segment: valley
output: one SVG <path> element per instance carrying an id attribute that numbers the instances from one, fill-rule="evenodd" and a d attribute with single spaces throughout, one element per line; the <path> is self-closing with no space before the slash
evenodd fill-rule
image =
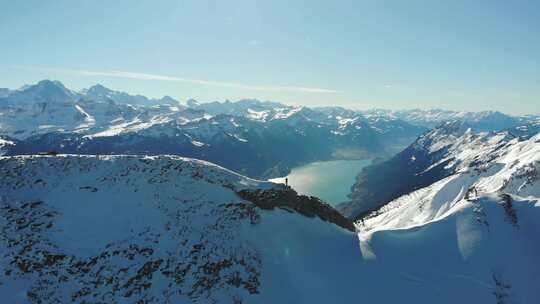
<path id="1" fill-rule="evenodd" d="M 180 0 L 141 1 L 5 0 L 0 9 L 0 304 L 493 304 L 540 304 L 540 1 L 438 1 Z"/>
<path id="2" fill-rule="evenodd" d="M 132 303 L 357 303 L 359 294 L 374 303 L 397 303 L 409 298 L 414 303 L 536 303 L 540 295 L 532 283 L 540 280 L 537 258 L 540 254 L 537 244 L 540 190 L 540 116 L 512 116 L 497 112 L 457 112 L 438 110 L 381 111 L 377 110 L 355 111 L 337 107 L 310 108 L 253 100 L 201 103 L 191 100 L 183 104 L 171 98 L 154 99 L 117 92 L 98 85 L 75 93 L 56 81 L 42 81 L 37 84 L 5 93 L 0 99 L 0 296 L 10 303 Z M 286 177 L 291 187 L 282 186 Z"/>
<path id="3" fill-rule="evenodd" d="M 327 203 L 333 206 L 348 200 L 348 196 L 355 181 L 355 177 L 360 173 L 362 169 L 370 164 L 372 160 L 334 160 L 332 161 L 314 162 L 298 167 L 292 168 L 291 173 L 285 177 L 269 179 L 271 182 L 284 184 L 287 177 L 289 185 L 301 194 L 319 197 Z"/>

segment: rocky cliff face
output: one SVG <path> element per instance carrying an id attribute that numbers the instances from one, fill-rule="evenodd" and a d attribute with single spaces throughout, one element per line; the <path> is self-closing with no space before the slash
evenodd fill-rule
<path id="1" fill-rule="evenodd" d="M 257 206 L 266 210 L 272 210 L 276 208 L 293 211 L 309 217 L 317 217 L 325 221 L 333 223 L 339 226 L 354 232 L 355 228 L 352 221 L 346 218 L 329 205 L 317 198 L 303 195 L 298 195 L 297 192 L 289 188 L 290 189 L 272 189 L 268 190 L 254 189 L 245 189 L 238 192 L 239 196 L 246 200 L 252 202 Z"/>

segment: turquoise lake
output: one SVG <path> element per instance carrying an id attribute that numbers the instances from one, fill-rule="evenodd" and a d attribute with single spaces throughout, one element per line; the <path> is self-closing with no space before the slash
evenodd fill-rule
<path id="1" fill-rule="evenodd" d="M 286 176 L 289 180 L 289 185 L 299 193 L 318 197 L 327 203 L 333 206 L 347 200 L 347 196 L 350 192 L 351 186 L 354 184 L 356 175 L 366 166 L 371 164 L 371 160 L 336 160 L 332 161 L 323 161 L 310 163 L 303 166 L 293 168 L 290 174 Z M 278 183 L 285 183 L 285 177 L 270 179 L 270 181 Z"/>

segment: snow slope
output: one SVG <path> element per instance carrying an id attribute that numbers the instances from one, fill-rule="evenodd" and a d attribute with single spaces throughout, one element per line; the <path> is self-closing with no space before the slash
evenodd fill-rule
<path id="1" fill-rule="evenodd" d="M 540 221 L 540 133 L 522 142 L 516 138 L 495 149 L 474 148 L 463 143 L 454 145 L 454 157 L 461 160 L 455 173 L 428 186 L 405 195 L 385 205 L 357 222 L 363 257 L 387 267 L 396 267 L 397 272 L 403 271 L 414 284 L 424 285 L 428 292 L 438 293 L 441 289 L 451 288 L 461 293 L 454 298 L 470 303 L 487 303 L 489 292 L 494 296 L 493 303 L 537 303 L 540 299 L 540 290 L 532 286 L 540 280 L 540 245 L 539 241 Z M 401 265 L 405 254 L 408 265 Z M 492 144 L 497 140 L 495 135 L 491 138 Z"/>
<path id="2" fill-rule="evenodd" d="M 357 224 L 359 241 L 356 234 L 294 207 L 267 208 L 291 193 L 282 196 L 275 184 L 250 179 L 207 162 L 170 156 L 143 157 L 135 156 L 25 156 L 0 158 L 0 169 L 7 174 L 0 176 L 0 266 L 0 296 L 8 303 L 104 302 L 109 303 L 276 303 L 537 303 L 540 298 L 536 285 L 540 275 L 538 236 L 539 227 L 538 176 L 530 166 L 531 160 L 538 169 L 538 136 L 527 143 L 516 143 L 510 151 L 500 155 L 501 166 L 497 165 L 480 172 L 464 172 L 390 204 L 388 208 Z M 474 179 L 484 190 L 464 201 L 461 193 Z M 306 207 L 317 203 L 308 200 Z"/>
<path id="3" fill-rule="evenodd" d="M 488 164 L 495 160 L 499 152 L 504 151 L 515 144 L 526 140 L 540 131 L 537 124 L 528 124 L 498 132 L 475 132 L 468 123 L 461 121 L 452 121 L 444 123 L 420 136 L 408 147 L 388 160 L 366 167 L 359 175 L 350 195 L 351 201 L 338 206 L 341 212 L 350 218 L 358 218 L 366 213 L 374 210 L 400 196 L 429 185 L 462 169 L 472 167 L 478 167 Z"/>
<path id="4" fill-rule="evenodd" d="M 145 157 L 125 156 L 89 157 L 63 155 L 58 157 L 36 156 L 1 158 L 0 165 L 3 174 L 0 178 L 1 207 L 0 212 L 0 297 L 7 303 L 65 303 L 69 302 L 134 303 L 138 301 L 146 303 L 275 303 L 289 301 L 300 303 L 322 301 L 348 302 L 355 298 L 355 271 L 348 266 L 358 264 L 358 244 L 352 232 L 320 219 L 281 209 L 266 210 L 238 197 L 237 191 L 249 189 L 272 189 L 276 184 L 249 179 L 207 162 L 169 156 Z M 321 264 L 323 260 L 342 262 Z M 342 277 L 338 282 L 328 279 Z"/>

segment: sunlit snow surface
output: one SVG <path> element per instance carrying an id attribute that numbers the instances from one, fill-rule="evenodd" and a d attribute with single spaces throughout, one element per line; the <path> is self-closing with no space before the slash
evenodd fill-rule
<path id="1" fill-rule="evenodd" d="M 92 302 L 211 303 L 339 303 L 539 303 L 540 295 L 536 282 L 540 281 L 540 244 L 538 240 L 540 229 L 540 174 L 540 135 L 526 140 L 512 140 L 497 149 L 459 149 L 459 154 L 484 160 L 473 165 L 469 162 L 461 162 L 455 174 L 392 202 L 377 213 L 357 223 L 358 236 L 317 218 L 309 218 L 289 210 L 262 210 L 239 198 L 234 192 L 242 189 L 271 188 L 277 185 L 247 178 L 207 162 L 169 156 L 150 157 L 112 156 L 0 157 L 0 190 L 1 195 L 0 224 L 0 297 L 7 303 L 31 302 L 38 303 Z M 478 190 L 470 195 L 471 187 Z"/>
<path id="2" fill-rule="evenodd" d="M 539 241 L 540 225 L 540 134 L 524 141 L 513 140 L 498 149 L 486 149 L 476 143 L 456 145 L 461 148 L 453 157 L 485 160 L 477 166 L 470 166 L 471 162 L 462 162 L 456 173 L 429 186 L 396 199 L 366 218 L 357 222 L 361 247 L 362 256 L 383 268 L 395 267 L 396 272 L 405 271 L 404 275 L 410 277 L 411 282 L 424 286 L 428 292 L 439 292 L 446 289 L 458 290 L 462 296 L 445 295 L 450 299 L 460 299 L 473 303 L 489 303 L 489 298 L 483 298 L 483 292 L 490 291 L 503 303 L 537 303 L 540 299 L 540 292 L 534 285 L 540 278 L 540 245 Z M 497 135 L 491 139 L 491 144 L 498 144 Z M 503 197 L 509 193 L 510 205 Z"/>
<path id="3" fill-rule="evenodd" d="M 358 245 L 354 234 L 330 223 L 282 210 L 264 211 L 239 198 L 234 191 L 251 188 L 268 189 L 277 185 L 247 178 L 207 162 L 170 156 L 148 157 L 124 156 L 62 156 L 55 157 L 24 157 L 0 158 L 0 167 L 5 174 L 0 177 L 1 200 L 0 225 L 5 228 L 0 235 L 0 296 L 6 303 L 35 302 L 55 303 L 80 302 L 115 302 L 186 303 L 232 303 L 236 300 L 252 303 L 276 303 L 290 300 L 299 303 L 318 300 L 331 301 L 348 301 L 355 297 L 355 269 L 321 261 L 346 260 L 355 265 L 359 264 Z M 328 277 L 342 277 L 348 280 L 332 281 Z"/>

